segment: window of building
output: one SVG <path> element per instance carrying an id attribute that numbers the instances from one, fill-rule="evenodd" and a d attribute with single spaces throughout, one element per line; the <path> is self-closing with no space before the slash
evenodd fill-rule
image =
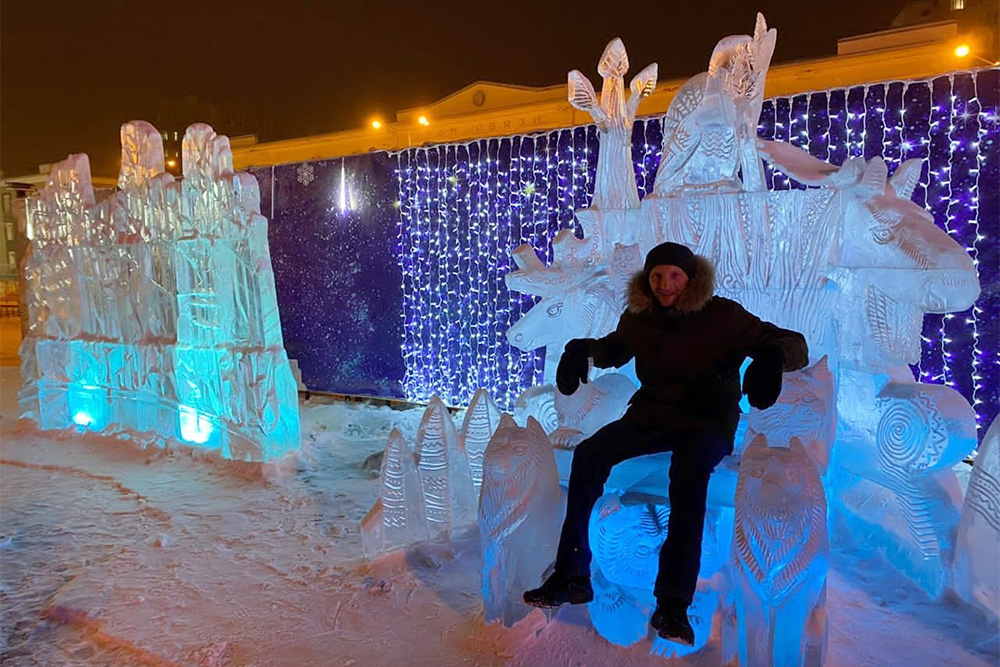
<path id="1" fill-rule="evenodd" d="M 12 208 L 11 201 L 11 197 L 9 193 L 4 193 L 2 198 L 3 204 L 3 209 L 5 213 L 10 214 Z"/>
<path id="2" fill-rule="evenodd" d="M 14 237 L 14 226 L 13 222 L 5 222 L 5 235 L 7 241 L 12 241 Z"/>
<path id="3" fill-rule="evenodd" d="M 7 254 L 8 265 L 12 267 L 16 267 L 16 259 L 14 251 L 9 251 Z"/>
<path id="4" fill-rule="evenodd" d="M 965 0 L 951 0 L 951 8 L 953 11 L 962 10 L 965 8 Z"/>

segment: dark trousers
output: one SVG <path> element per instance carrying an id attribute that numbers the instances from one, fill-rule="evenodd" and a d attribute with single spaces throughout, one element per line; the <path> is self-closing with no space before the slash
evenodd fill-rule
<path id="1" fill-rule="evenodd" d="M 710 474 L 723 457 L 732 451 L 732 443 L 725 435 L 706 430 L 667 431 L 651 429 L 623 418 L 607 425 L 579 444 L 574 453 L 569 484 L 567 515 L 562 529 L 555 570 L 568 574 L 590 576 L 591 553 L 588 530 L 591 511 L 596 501 L 604 493 L 604 485 L 614 465 L 637 456 L 672 451 L 669 475 L 669 494 L 670 508 L 666 540 L 659 553 L 659 568 L 653 592 L 657 599 L 680 598 L 690 605 L 695 591 L 700 562 L 707 492 Z"/>

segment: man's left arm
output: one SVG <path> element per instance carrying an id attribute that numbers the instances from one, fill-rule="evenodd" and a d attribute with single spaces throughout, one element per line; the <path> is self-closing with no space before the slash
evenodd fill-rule
<path id="1" fill-rule="evenodd" d="M 743 310 L 744 322 L 742 329 L 742 347 L 753 360 L 743 376 L 743 393 L 747 395 L 750 405 L 758 409 L 766 409 L 775 403 L 780 395 L 782 380 L 782 373 L 800 369 L 808 365 L 808 348 L 805 338 L 801 333 L 779 327 L 763 320 Z"/>

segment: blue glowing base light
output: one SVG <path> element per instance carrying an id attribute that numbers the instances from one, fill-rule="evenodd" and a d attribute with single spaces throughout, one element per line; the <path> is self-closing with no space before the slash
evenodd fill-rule
<path id="1" fill-rule="evenodd" d="M 79 428 L 112 435 L 131 434 L 141 441 L 161 445 L 177 442 L 215 451 L 225 458 L 265 462 L 299 448 L 298 390 L 284 349 L 267 238 L 267 220 L 261 215 L 258 181 L 246 173 L 233 173 L 229 142 L 202 123 L 190 126 L 184 136 L 184 180 L 179 182 L 163 171 L 162 135 L 150 125 L 138 120 L 122 127 L 122 166 L 118 190 L 98 203 L 93 190 L 87 155 L 74 155 L 54 165 L 45 187 L 25 204 L 30 247 L 24 264 L 29 325 L 21 349 L 23 385 L 18 397 L 22 416 L 34 419 L 45 429 Z"/>

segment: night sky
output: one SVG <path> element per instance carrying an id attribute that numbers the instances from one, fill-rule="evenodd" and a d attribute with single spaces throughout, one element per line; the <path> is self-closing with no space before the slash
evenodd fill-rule
<path id="1" fill-rule="evenodd" d="M 297 0 L 150 3 L 120 0 L 49 0 L 45 2 L 2 2 L 0 13 L 0 166 L 7 177 L 34 172 L 39 163 L 57 161 L 73 151 L 89 153 L 94 175 L 116 176 L 118 167 L 118 127 L 125 121 L 144 118 L 164 130 L 183 130 L 190 122 L 209 121 L 223 134 L 257 133 L 262 141 L 344 130 L 364 124 L 374 113 L 392 121 L 395 111 L 433 102 L 479 79 L 538 87 L 564 83 L 567 71 L 576 67 L 595 80 L 597 60 L 606 42 L 616 36 L 623 37 L 634 73 L 653 60 L 659 63 L 660 80 L 693 75 L 704 70 L 715 41 L 727 34 L 751 34 L 756 10 L 762 11 L 779 36 L 773 63 L 835 54 L 837 38 L 886 29 L 904 1 L 842 0 L 835 2 L 664 0 L 652 3 L 507 1 L 501 2 L 305 2 Z"/>

